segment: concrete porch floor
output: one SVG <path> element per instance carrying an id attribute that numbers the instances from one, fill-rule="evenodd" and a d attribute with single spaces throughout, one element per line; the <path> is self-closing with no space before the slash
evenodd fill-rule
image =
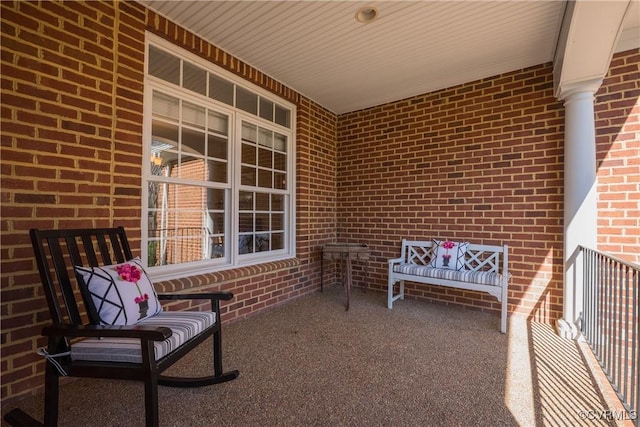
<path id="1" fill-rule="evenodd" d="M 606 414 L 619 414 L 622 408 L 606 381 L 591 369 L 596 365 L 583 345 L 557 336 L 552 326 L 511 317 L 507 335 L 499 333 L 500 316 L 408 299 L 395 302 L 393 310 L 386 309 L 386 295 L 372 291 L 352 290 L 350 311 L 344 310 L 342 289 L 333 285 L 271 310 L 224 326 L 224 369 L 240 369 L 240 377 L 233 382 L 197 389 L 160 388 L 160 417 L 162 426 L 228 425 L 233 426 L 431 426 L 472 425 L 555 426 L 634 425 L 628 420 L 616 420 Z M 62 386 L 59 426 L 115 426 L 144 424 L 142 384 L 118 381 L 81 379 Z M 209 372 L 211 350 L 209 345 L 202 345 L 171 370 L 180 374 Z M 4 406 L 2 412 L 18 407 L 40 421 L 43 416 L 43 397 L 35 396 Z"/>

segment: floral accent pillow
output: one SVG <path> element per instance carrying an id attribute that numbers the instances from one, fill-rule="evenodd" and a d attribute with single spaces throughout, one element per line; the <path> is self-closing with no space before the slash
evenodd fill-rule
<path id="1" fill-rule="evenodd" d="M 433 256 L 430 263 L 430 267 L 461 271 L 466 269 L 465 262 L 465 254 L 468 248 L 469 242 L 463 242 L 461 243 L 448 240 L 444 241 L 433 239 Z"/>
<path id="2" fill-rule="evenodd" d="M 94 304 L 99 317 L 99 324 L 106 325 L 132 325 L 145 318 L 153 316 L 161 312 L 162 308 L 152 283 L 143 268 L 139 256 L 125 263 L 99 267 L 91 267 L 73 266 L 81 286 L 88 290 Z"/>

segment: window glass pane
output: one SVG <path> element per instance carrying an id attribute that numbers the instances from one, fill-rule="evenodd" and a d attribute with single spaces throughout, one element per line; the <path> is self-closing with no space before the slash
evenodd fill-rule
<path id="1" fill-rule="evenodd" d="M 246 164 L 255 165 L 257 160 L 256 151 L 256 146 L 244 143 L 242 145 L 242 157 L 241 161 Z"/>
<path id="2" fill-rule="evenodd" d="M 161 227 L 161 215 L 158 213 L 167 208 L 166 192 L 168 188 L 167 184 L 155 182 L 149 182 L 148 187 L 148 206 L 149 210 L 148 219 L 148 227 L 150 231 L 154 231 L 150 236 L 155 236 L 155 231 Z"/>
<path id="3" fill-rule="evenodd" d="M 258 165 L 262 167 L 268 168 L 272 168 L 272 154 L 271 150 L 268 150 L 263 148 L 259 148 L 258 151 Z"/>
<path id="4" fill-rule="evenodd" d="M 255 222 L 255 227 L 256 231 L 269 231 L 270 227 L 270 217 L 268 213 L 257 213 L 255 216 L 256 224 Z"/>
<path id="5" fill-rule="evenodd" d="M 276 104 L 275 107 L 275 123 L 290 128 L 290 111 Z"/>
<path id="6" fill-rule="evenodd" d="M 208 137 L 208 149 L 207 156 L 222 159 L 227 159 L 228 139 L 209 134 Z"/>
<path id="7" fill-rule="evenodd" d="M 274 121 L 273 114 L 274 106 L 273 102 L 269 101 L 269 100 L 262 97 L 260 97 L 260 117 L 261 117 L 268 120 L 273 122 Z"/>
<path id="8" fill-rule="evenodd" d="M 283 231 L 284 229 L 284 215 L 282 214 L 275 214 L 275 213 L 271 215 L 271 230 L 278 231 Z"/>
<path id="9" fill-rule="evenodd" d="M 258 144 L 267 147 L 272 148 L 273 146 L 273 132 L 270 131 L 265 129 L 260 128 L 259 130 L 258 137 Z"/>
<path id="10" fill-rule="evenodd" d="M 151 231 L 149 231 L 149 239 L 147 245 L 147 266 L 152 267 L 162 265 L 160 257 L 161 254 L 159 241 L 151 237 Z"/>
<path id="11" fill-rule="evenodd" d="M 205 160 L 203 159 L 183 154 L 180 157 L 180 162 L 178 166 L 173 169 L 177 169 L 173 175 L 177 174 L 178 177 L 183 179 L 192 180 L 204 181 L 205 179 L 204 173 L 205 169 Z"/>
<path id="12" fill-rule="evenodd" d="M 270 208 L 270 198 L 268 193 L 256 193 L 256 207 L 255 209 L 259 211 L 268 211 Z"/>
<path id="13" fill-rule="evenodd" d="M 274 166 L 273 164 L 274 169 L 282 171 L 286 171 L 286 157 L 283 153 L 274 152 Z"/>
<path id="14" fill-rule="evenodd" d="M 149 74 L 174 84 L 179 85 L 180 79 L 180 59 L 168 53 L 153 46 L 149 46 L 149 71 L 148 69 Z"/>
<path id="15" fill-rule="evenodd" d="M 212 244 L 210 258 L 214 259 L 215 258 L 221 258 L 225 257 L 225 247 L 224 242 L 225 240 L 223 235 L 219 236 L 212 236 Z"/>
<path id="16" fill-rule="evenodd" d="M 236 86 L 236 107 L 247 112 L 252 114 L 257 115 L 258 98 L 257 94 L 256 94 L 238 86 Z"/>
<path id="17" fill-rule="evenodd" d="M 242 140 L 247 141 L 255 143 L 257 142 L 257 126 L 249 124 L 250 123 L 243 122 L 242 127 Z"/>
<path id="18" fill-rule="evenodd" d="M 168 208 L 174 204 L 168 200 L 162 201 L 167 203 L 161 203 L 157 209 L 150 210 L 149 215 L 149 235 L 154 238 L 161 239 L 166 239 L 169 234 L 168 230 L 170 230 L 174 228 L 176 224 L 176 212 L 175 208 Z M 166 258 L 163 247 L 162 254 L 162 258 Z M 168 192 L 172 192 L 172 188 L 166 188 Z M 165 187 L 170 187 L 168 184 L 164 184 Z"/>
<path id="19" fill-rule="evenodd" d="M 271 250 L 279 250 L 284 249 L 284 233 L 272 233 L 271 236 Z"/>
<path id="20" fill-rule="evenodd" d="M 283 212 L 284 210 L 284 195 L 272 194 L 271 197 L 271 210 L 274 212 Z"/>
<path id="21" fill-rule="evenodd" d="M 223 212 L 225 208 L 225 190 L 221 189 L 212 189 L 210 188 L 206 190 L 207 197 L 206 200 L 207 200 L 206 207 L 210 210 L 218 210 Z M 222 231 L 223 227 L 221 228 L 215 228 L 213 231 L 217 233 Z"/>
<path id="22" fill-rule="evenodd" d="M 208 129 L 222 135 L 228 135 L 228 117 L 224 114 L 209 110 L 208 115 L 209 115 L 208 120 Z"/>
<path id="23" fill-rule="evenodd" d="M 273 188 L 278 189 L 285 190 L 286 188 L 286 174 L 277 172 L 274 172 L 274 183 Z"/>
<path id="24" fill-rule="evenodd" d="M 252 186 L 256 186 L 256 168 L 251 167 L 243 165 L 241 171 L 242 169 L 241 178 L 241 184 L 243 185 Z"/>
<path id="25" fill-rule="evenodd" d="M 206 206 L 208 210 L 206 229 L 208 237 L 208 258 L 221 258 L 225 256 L 224 238 L 226 230 L 225 215 L 225 190 L 219 189 L 207 189 Z"/>
<path id="26" fill-rule="evenodd" d="M 258 185 L 259 187 L 268 188 L 273 188 L 272 183 L 272 172 L 269 170 L 259 169 L 258 172 Z"/>
<path id="27" fill-rule="evenodd" d="M 253 247 L 253 235 L 240 235 L 238 241 L 239 239 L 238 246 L 238 252 L 240 255 L 245 254 L 252 253 L 254 252 Z"/>
<path id="28" fill-rule="evenodd" d="M 204 237 L 200 231 L 201 230 L 184 228 L 180 230 L 180 235 L 176 240 L 176 262 L 183 263 L 207 259 L 203 256 L 204 246 Z"/>
<path id="29" fill-rule="evenodd" d="M 206 198 L 206 189 L 202 187 L 186 185 L 175 185 L 176 191 L 176 205 L 175 207 L 182 210 L 183 219 L 184 221 L 186 215 L 184 211 L 196 209 L 200 212 L 207 205 L 205 204 Z M 184 226 L 193 226 L 192 222 L 183 223 Z"/>
<path id="30" fill-rule="evenodd" d="M 224 213 L 213 212 L 209 212 L 208 217 L 209 225 L 208 230 L 211 235 L 222 236 L 224 235 L 225 229 Z"/>
<path id="31" fill-rule="evenodd" d="M 181 227 L 176 230 L 175 249 L 174 254 L 176 263 L 180 263 L 198 261 L 206 259 L 203 254 L 204 252 L 205 239 L 202 228 L 196 227 Z M 189 216 L 181 214 L 178 222 L 183 223 L 188 221 Z"/>
<path id="32" fill-rule="evenodd" d="M 255 239 L 255 250 L 256 252 L 260 252 L 269 251 L 270 249 L 270 245 L 269 234 L 267 233 L 263 233 L 261 234 L 256 234 Z"/>
<path id="33" fill-rule="evenodd" d="M 239 231 L 242 232 L 253 232 L 254 230 L 254 222 L 253 224 L 254 215 L 251 211 L 251 213 L 247 212 L 248 213 L 240 213 L 239 216 Z"/>
<path id="34" fill-rule="evenodd" d="M 275 150 L 277 150 L 281 152 L 286 153 L 287 149 L 287 140 L 286 136 L 281 134 L 275 133 L 274 136 L 274 146 Z"/>
<path id="35" fill-rule="evenodd" d="M 239 209 L 242 210 L 252 210 L 254 209 L 253 204 L 253 197 L 254 193 L 252 192 L 241 191 L 239 194 Z"/>
<path id="36" fill-rule="evenodd" d="M 167 177 L 177 176 L 176 172 L 177 168 L 176 169 L 178 155 L 174 152 L 164 151 L 157 154 L 158 155 L 153 155 L 151 159 L 153 163 L 152 170 L 152 174 L 156 176 L 160 176 Z"/>
<path id="37" fill-rule="evenodd" d="M 207 72 L 203 69 L 189 62 L 185 61 L 183 63 L 183 87 L 190 90 L 203 95 L 206 95 L 206 90 Z"/>
<path id="38" fill-rule="evenodd" d="M 179 99 L 165 94 L 160 92 L 154 91 L 153 93 L 152 108 L 154 116 L 158 116 L 169 119 L 177 120 L 179 117 Z"/>
<path id="39" fill-rule="evenodd" d="M 207 173 L 208 181 L 212 182 L 227 183 L 227 162 L 222 162 L 210 160 L 207 163 L 207 169 L 208 167 Z"/>
<path id="40" fill-rule="evenodd" d="M 196 127 L 204 129 L 205 125 L 205 108 L 188 102 L 183 102 L 183 122 Z"/>
<path id="41" fill-rule="evenodd" d="M 151 175 L 154 176 L 163 176 L 163 165 L 162 167 L 163 160 L 161 156 L 161 153 L 157 152 L 159 153 L 153 154 L 151 155 L 150 170 Z"/>
<path id="42" fill-rule="evenodd" d="M 224 212 L 223 210 L 221 211 L 209 211 L 207 220 L 208 222 L 207 229 L 211 237 L 215 243 L 220 244 L 222 243 L 226 228 Z"/>
<path id="43" fill-rule="evenodd" d="M 209 76 L 209 97 L 213 99 L 217 100 L 229 105 L 233 105 L 233 98 L 234 84 L 214 74 L 210 73 Z"/>
<path id="44" fill-rule="evenodd" d="M 186 128 L 182 128 L 182 150 L 186 153 L 203 155 L 204 157 L 205 151 L 205 133 Z"/>
<path id="45" fill-rule="evenodd" d="M 169 149 L 177 149 L 178 141 L 179 129 L 177 125 L 164 122 L 157 120 L 152 120 L 152 152 L 163 151 Z"/>

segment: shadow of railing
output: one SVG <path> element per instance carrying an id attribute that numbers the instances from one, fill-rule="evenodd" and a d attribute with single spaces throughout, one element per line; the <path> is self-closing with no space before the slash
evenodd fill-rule
<path id="1" fill-rule="evenodd" d="M 616 425 L 615 420 L 607 415 L 611 410 L 596 381 L 578 344 L 574 341 L 560 337 L 551 325 L 534 322 L 528 322 L 528 329 L 534 403 L 537 425 L 544 426 L 579 425 L 590 425 L 609 426 Z"/>

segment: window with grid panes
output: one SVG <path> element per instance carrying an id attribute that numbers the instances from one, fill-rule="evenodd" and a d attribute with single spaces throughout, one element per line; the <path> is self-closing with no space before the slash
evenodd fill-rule
<path id="1" fill-rule="evenodd" d="M 153 36 L 149 36 L 145 90 L 145 134 L 143 220 L 143 254 L 152 272 L 169 275 L 186 270 L 193 273 L 286 258 L 295 255 L 294 198 L 294 130 L 291 123 L 296 107 L 228 74 L 212 65 Z"/>

